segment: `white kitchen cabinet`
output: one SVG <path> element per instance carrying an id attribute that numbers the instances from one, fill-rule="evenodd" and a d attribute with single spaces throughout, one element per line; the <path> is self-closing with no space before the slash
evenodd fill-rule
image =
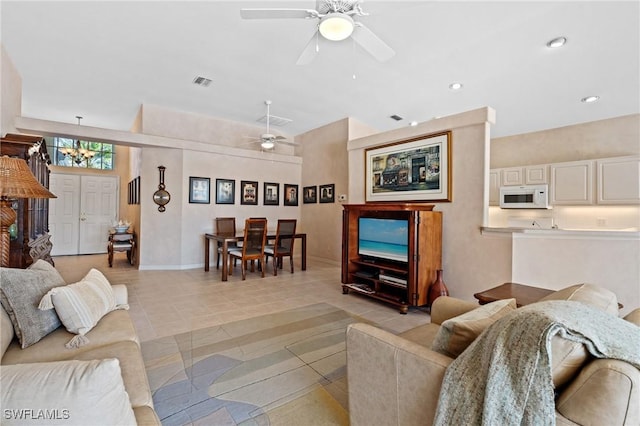
<path id="1" fill-rule="evenodd" d="M 501 183 L 501 169 L 493 169 L 489 171 L 489 206 L 499 206 L 499 195 Z"/>
<path id="2" fill-rule="evenodd" d="M 539 185 L 548 183 L 548 175 L 547 171 L 549 166 L 547 165 L 537 165 L 533 166 L 526 166 L 524 169 L 524 176 L 525 184 L 530 185 Z"/>
<path id="3" fill-rule="evenodd" d="M 505 168 L 501 169 L 501 185 L 503 186 L 524 185 L 524 176 L 523 178 L 524 171 L 523 167 L 512 167 L 510 168 Z"/>
<path id="4" fill-rule="evenodd" d="M 597 160 L 597 204 L 640 204 L 640 156 L 630 156 L 628 157 L 617 157 Z"/>
<path id="5" fill-rule="evenodd" d="M 553 205 L 588 205 L 593 204 L 594 197 L 593 190 L 593 162 L 592 160 L 550 164 L 550 203 Z"/>

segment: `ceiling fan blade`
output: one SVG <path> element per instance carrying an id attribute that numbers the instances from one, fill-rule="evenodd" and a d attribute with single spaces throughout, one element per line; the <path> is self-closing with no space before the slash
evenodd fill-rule
<path id="1" fill-rule="evenodd" d="M 325 38 L 320 36 L 317 30 L 316 31 L 305 47 L 298 59 L 296 63 L 298 65 L 304 65 L 308 64 L 313 61 L 313 60 L 321 48 L 325 46 L 328 42 Z"/>
<path id="2" fill-rule="evenodd" d="M 361 23 L 357 22 L 354 30 L 351 36 L 356 42 L 376 59 L 381 62 L 387 61 L 395 55 L 395 51 L 384 42 L 365 26 Z"/>
<path id="3" fill-rule="evenodd" d="M 312 18 L 318 17 L 317 11 L 308 9 L 295 9 L 273 8 L 268 9 L 241 9 L 240 14 L 243 19 L 289 19 Z"/>
<path id="4" fill-rule="evenodd" d="M 299 144 L 294 142 L 287 141 L 283 141 L 281 140 L 276 143 L 280 144 L 294 146 L 299 146 Z"/>

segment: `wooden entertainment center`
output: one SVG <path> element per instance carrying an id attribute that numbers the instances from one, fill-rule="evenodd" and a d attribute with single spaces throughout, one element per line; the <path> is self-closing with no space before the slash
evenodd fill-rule
<path id="1" fill-rule="evenodd" d="M 341 278 L 343 293 L 347 295 L 350 291 L 386 302 L 399 308 L 401 313 L 406 314 L 409 307 L 426 305 L 429 286 L 436 279 L 436 271 L 442 267 L 442 212 L 433 211 L 434 205 L 411 203 L 369 203 L 344 205 L 342 239 L 342 271 Z M 407 261 L 397 261 L 363 255 L 359 253 L 359 226 L 360 218 L 396 219 L 408 221 L 408 240 Z"/>

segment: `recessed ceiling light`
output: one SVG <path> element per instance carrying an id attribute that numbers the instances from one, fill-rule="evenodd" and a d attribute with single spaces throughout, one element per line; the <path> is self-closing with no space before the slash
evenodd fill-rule
<path id="1" fill-rule="evenodd" d="M 597 101 L 601 98 L 598 96 L 588 96 L 581 99 L 581 102 L 586 103 L 592 103 Z"/>
<path id="2" fill-rule="evenodd" d="M 567 41 L 567 37 L 557 37 L 547 42 L 547 47 L 552 48 L 556 48 L 561 47 L 565 45 Z"/>
<path id="3" fill-rule="evenodd" d="M 454 82 L 449 85 L 449 89 L 454 90 L 459 90 L 463 88 L 463 84 L 458 82 Z"/>

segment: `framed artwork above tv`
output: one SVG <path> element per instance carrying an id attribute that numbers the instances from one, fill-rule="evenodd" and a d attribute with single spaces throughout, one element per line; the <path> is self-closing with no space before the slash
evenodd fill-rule
<path id="1" fill-rule="evenodd" d="M 451 145 L 451 131 L 441 133 L 426 135 L 365 150 L 365 202 L 383 202 L 392 201 L 400 202 L 413 201 L 452 201 L 451 166 L 452 162 Z"/>

